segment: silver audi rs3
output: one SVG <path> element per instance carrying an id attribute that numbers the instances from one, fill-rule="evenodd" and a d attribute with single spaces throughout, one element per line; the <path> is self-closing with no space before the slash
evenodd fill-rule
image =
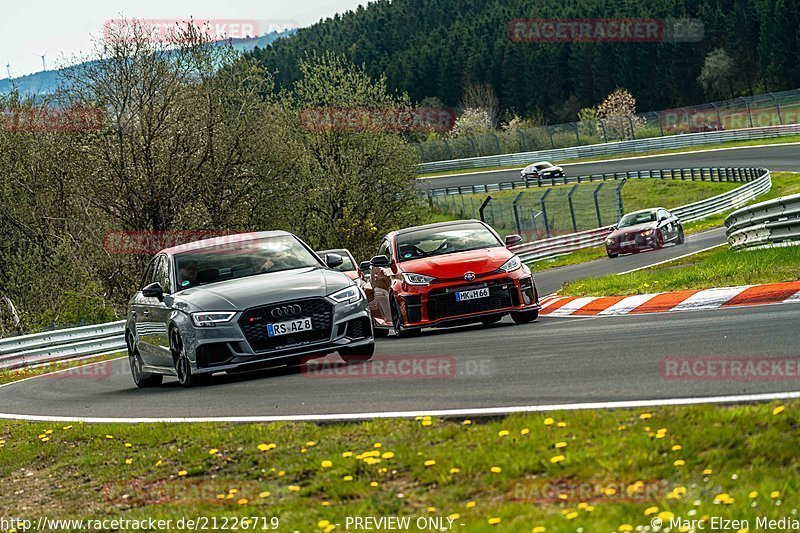
<path id="1" fill-rule="evenodd" d="M 156 255 L 145 270 L 139 289 L 130 299 L 125 333 L 132 378 L 138 387 L 159 386 L 164 375 L 175 376 L 182 385 L 189 387 L 203 382 L 214 373 L 296 364 L 307 358 L 324 356 L 335 351 L 347 362 L 370 360 L 374 351 L 374 337 L 366 298 L 363 291 L 346 274 L 333 270 L 342 263 L 342 256 L 327 253 L 322 259 L 296 236 L 281 230 L 236 235 L 203 240 L 163 250 Z"/>

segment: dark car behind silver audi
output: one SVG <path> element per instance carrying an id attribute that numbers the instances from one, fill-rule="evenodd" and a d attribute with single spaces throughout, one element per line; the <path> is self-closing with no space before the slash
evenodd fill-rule
<path id="1" fill-rule="evenodd" d="M 134 382 L 140 387 L 160 385 L 164 375 L 176 377 L 181 384 L 188 387 L 205 381 L 214 373 L 296 364 L 309 357 L 322 356 L 335 351 L 347 362 L 370 360 L 374 351 L 374 338 L 367 302 L 363 291 L 346 274 L 332 270 L 342 262 L 341 255 L 327 254 L 321 261 L 307 245 L 291 233 L 275 231 L 243 234 L 204 240 L 163 250 L 152 259 L 143 276 L 139 290 L 131 297 L 125 331 L 130 366 Z"/>

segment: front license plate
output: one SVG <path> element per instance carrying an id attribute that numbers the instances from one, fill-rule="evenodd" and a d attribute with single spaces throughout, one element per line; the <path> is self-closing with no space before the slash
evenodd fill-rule
<path id="1" fill-rule="evenodd" d="M 635 241 L 631 240 L 627 240 L 629 241 L 621 241 L 620 245 L 623 246 L 631 246 L 633 245 Z"/>
<path id="2" fill-rule="evenodd" d="M 489 288 L 482 288 L 473 290 L 458 292 L 456 294 L 456 301 L 458 302 L 489 297 L 490 295 Z"/>
<path id="3" fill-rule="evenodd" d="M 271 324 L 267 324 L 268 334 L 269 337 L 273 337 L 306 331 L 313 329 L 311 318 L 303 318 L 300 319 Z"/>

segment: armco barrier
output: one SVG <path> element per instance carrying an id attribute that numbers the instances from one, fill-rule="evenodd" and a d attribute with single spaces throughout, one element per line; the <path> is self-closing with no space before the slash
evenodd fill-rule
<path id="1" fill-rule="evenodd" d="M 767 169 L 739 169 L 751 173 L 756 173 L 760 176 L 737 188 L 708 199 L 671 209 L 683 222 L 688 222 L 701 219 L 739 207 L 771 189 L 771 175 Z M 607 235 L 611 233 L 613 227 L 606 227 L 570 234 L 520 245 L 511 249 L 524 261 L 534 261 L 602 244 Z M 719 171 L 732 169 L 705 169 Z"/>
<path id="2" fill-rule="evenodd" d="M 800 193 L 752 205 L 733 212 L 725 219 L 726 230 L 728 241 L 732 249 L 751 249 L 800 244 Z"/>
<path id="3" fill-rule="evenodd" d="M 123 335 L 124 321 L 115 322 L 9 338 L 0 340 L 0 369 L 12 369 L 58 361 L 62 361 L 89 355 L 96 355 L 124 350 L 126 346 Z"/>
<path id="4" fill-rule="evenodd" d="M 581 146 L 567 148 L 499 155 L 423 163 L 418 166 L 419 173 L 423 174 L 455 170 L 471 170 L 485 168 L 515 166 L 523 167 L 529 164 L 544 160 L 557 162 L 569 159 L 614 156 L 655 150 L 684 148 L 702 145 L 734 141 L 755 140 L 796 134 L 800 133 L 800 125 L 791 125 L 683 134 Z"/>

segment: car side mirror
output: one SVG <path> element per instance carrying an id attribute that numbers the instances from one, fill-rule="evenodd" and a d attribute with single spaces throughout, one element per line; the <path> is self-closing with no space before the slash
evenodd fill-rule
<path id="1" fill-rule="evenodd" d="M 391 263 L 388 257 L 384 255 L 378 255 L 373 257 L 370 261 L 371 267 L 390 267 Z"/>
<path id="2" fill-rule="evenodd" d="M 362 261 L 359 265 L 359 270 L 363 272 L 365 271 L 369 271 L 370 270 L 372 265 L 370 261 Z"/>
<path id="3" fill-rule="evenodd" d="M 506 247 L 511 247 L 516 246 L 522 243 L 524 239 L 520 235 L 514 234 L 510 234 L 505 237 L 505 243 Z"/>
<path id="4" fill-rule="evenodd" d="M 618 229 L 618 226 L 616 224 L 611 226 L 611 230 L 613 231 Z"/>
<path id="5" fill-rule="evenodd" d="M 156 298 L 160 301 L 163 301 L 164 297 L 163 289 L 157 281 L 146 286 L 142 289 L 142 293 L 144 297 L 152 298 Z"/>
<path id="6" fill-rule="evenodd" d="M 334 268 L 342 265 L 344 261 L 342 256 L 334 253 L 330 253 L 325 255 L 325 261 L 326 265 L 330 268 Z"/>

